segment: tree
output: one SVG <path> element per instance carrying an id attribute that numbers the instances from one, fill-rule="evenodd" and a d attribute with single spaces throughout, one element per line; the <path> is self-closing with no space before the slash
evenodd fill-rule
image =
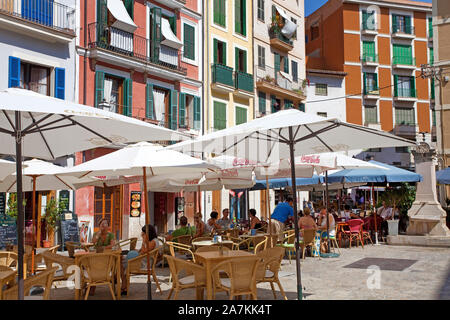
<path id="1" fill-rule="evenodd" d="M 6 213 L 7 215 L 15 220 L 17 220 L 18 213 L 17 204 L 17 194 L 15 193 L 10 193 L 7 203 L 7 208 Z M 27 206 L 26 205 L 26 199 L 23 199 L 23 207 Z"/>
<path id="2" fill-rule="evenodd" d="M 48 238 L 50 242 L 53 242 L 54 236 L 54 232 L 56 228 L 58 222 L 61 218 L 61 215 L 66 208 L 66 203 L 60 199 L 59 198 L 57 202 L 53 196 L 48 202 L 45 209 L 45 214 L 44 218 L 46 222 L 47 228 L 48 226 L 47 232 Z"/>

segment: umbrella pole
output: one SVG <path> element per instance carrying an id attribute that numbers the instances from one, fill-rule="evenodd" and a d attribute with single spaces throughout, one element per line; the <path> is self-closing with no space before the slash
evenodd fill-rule
<path id="1" fill-rule="evenodd" d="M 148 195 L 147 188 L 146 173 L 146 169 L 147 168 L 143 167 L 144 192 L 145 208 L 146 213 L 145 217 L 146 223 L 147 249 L 149 246 L 149 225 L 150 221 L 149 214 L 149 210 Z M 152 300 L 151 287 L 150 266 L 150 258 L 148 252 L 147 253 L 147 300 Z"/>
<path id="2" fill-rule="evenodd" d="M 376 245 L 380 244 L 378 242 L 378 238 L 377 221 L 377 213 L 374 207 L 374 206 L 373 204 L 373 209 L 372 207 L 374 217 L 375 231 L 375 243 Z M 372 183 L 372 193 L 374 188 L 374 183 Z"/>
<path id="3" fill-rule="evenodd" d="M 295 240 L 296 261 L 297 283 L 297 288 L 298 300 L 302 300 L 303 296 L 302 291 L 301 275 L 301 271 L 299 251 L 299 232 L 298 221 L 297 202 L 296 183 L 295 166 L 294 145 L 295 143 L 293 133 L 293 129 L 291 125 L 289 128 L 289 145 L 290 153 L 291 173 L 292 187 L 293 191 L 294 219 L 294 223 L 296 242 Z"/>
<path id="4" fill-rule="evenodd" d="M 17 194 L 17 217 L 18 251 L 18 262 L 17 266 L 18 274 L 18 300 L 24 300 L 24 270 L 23 266 L 24 250 L 24 215 L 22 185 L 22 144 L 21 121 L 21 115 L 20 111 L 15 111 L 15 123 L 16 157 L 16 172 L 17 178 L 16 182 Z"/>
<path id="5" fill-rule="evenodd" d="M 326 205 L 327 223 L 327 244 L 328 242 L 327 249 L 327 253 L 330 253 L 330 243 L 329 224 L 329 199 L 328 180 L 328 170 L 326 170 L 325 173 L 326 191 Z"/>
<path id="6" fill-rule="evenodd" d="M 269 233 L 271 244 L 271 246 L 273 246 L 272 233 L 271 220 L 270 207 L 269 192 L 269 188 L 268 175 L 266 175 L 266 203 L 267 201 L 266 209 L 268 214 L 269 220 Z"/>
<path id="7" fill-rule="evenodd" d="M 37 216 L 35 205 L 36 187 L 36 176 L 32 176 L 33 182 L 32 203 L 32 212 L 33 222 L 32 220 L 33 232 L 32 252 L 31 271 L 33 275 L 35 271 L 34 268 L 35 262 L 34 264 L 35 257 L 35 253 L 37 237 L 36 236 L 37 230 L 36 226 Z"/>

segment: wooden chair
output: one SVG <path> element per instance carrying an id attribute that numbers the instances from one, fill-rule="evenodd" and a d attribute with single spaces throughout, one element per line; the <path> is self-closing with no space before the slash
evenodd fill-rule
<path id="1" fill-rule="evenodd" d="M 28 299 L 39 299 L 48 300 L 50 299 L 51 287 L 53 280 L 53 276 L 57 268 L 55 267 L 41 272 L 36 275 L 32 276 L 26 278 L 23 285 L 24 289 L 25 300 L 28 300 L 27 297 L 31 297 Z M 17 300 L 18 296 L 18 284 L 16 284 L 3 292 L 3 300 Z M 44 288 L 43 296 L 30 296 L 26 295 L 30 292 L 30 289 L 35 286 L 39 286 Z"/>
<path id="2" fill-rule="evenodd" d="M 94 286 L 107 285 L 109 288 L 114 301 L 116 299 L 113 288 L 114 284 L 114 278 L 116 267 L 116 261 L 117 259 L 116 254 L 108 252 L 109 253 L 101 253 L 85 255 L 80 257 L 79 261 L 79 265 L 81 269 L 82 283 L 86 290 L 85 299 L 86 301 L 89 294 L 90 288 Z"/>
<path id="3" fill-rule="evenodd" d="M 172 287 L 167 298 L 168 301 L 175 290 L 174 296 L 174 300 L 176 300 L 180 291 L 186 289 L 193 288 L 197 288 L 197 299 L 201 298 L 200 297 L 200 289 L 203 297 L 203 291 L 206 285 L 206 272 L 204 267 L 191 262 L 176 258 L 172 256 L 166 255 L 165 256 L 169 264 L 169 268 L 171 273 L 171 277 L 173 278 Z M 184 270 L 187 275 L 183 277 L 180 275 Z"/>
<path id="4" fill-rule="evenodd" d="M 156 285 L 162 295 L 162 291 L 155 271 L 156 269 L 156 264 L 158 260 L 159 248 L 156 248 L 149 252 L 150 253 L 140 255 L 132 259 L 128 260 L 126 272 L 127 290 L 127 297 L 129 294 L 130 280 L 131 276 L 136 275 L 147 275 L 147 269 L 146 265 L 147 259 L 148 254 L 151 263 L 150 272 Z"/>
<path id="5" fill-rule="evenodd" d="M 235 258 L 229 259 L 218 264 L 212 269 L 211 273 L 213 281 L 213 295 L 214 297 L 217 290 L 225 290 L 229 295 L 231 301 L 235 296 L 250 295 L 255 300 L 257 299 L 256 278 L 256 270 L 258 267 L 261 260 L 259 257 L 241 257 L 239 258 Z M 220 277 L 221 270 L 222 271 L 227 274 L 228 278 L 224 278 Z"/>
<path id="6" fill-rule="evenodd" d="M 338 224 L 336 224 L 335 227 L 335 233 L 334 235 L 330 235 L 330 244 L 334 245 L 333 246 L 333 248 L 337 248 L 339 252 L 340 253 L 341 253 L 340 250 L 337 240 L 338 228 L 339 230 Z M 328 237 L 326 236 L 322 238 L 328 240 Z"/>
<path id="7" fill-rule="evenodd" d="M 190 235 L 181 235 L 183 236 L 179 236 L 172 239 L 172 241 L 178 243 L 186 245 L 191 246 L 192 238 Z"/>
<path id="8" fill-rule="evenodd" d="M 362 227 L 364 223 L 365 222 L 361 219 L 352 219 L 348 221 L 349 229 L 350 230 L 345 230 L 343 231 L 343 235 L 349 239 L 349 245 L 351 249 L 351 244 L 354 239 L 357 247 L 358 245 L 358 240 L 362 246 L 362 248 L 364 248 L 364 244 L 363 243 L 361 234 L 362 232 Z"/>
<path id="9" fill-rule="evenodd" d="M 368 229 L 368 223 L 364 223 L 362 226 L 361 232 L 363 243 L 365 243 L 365 240 L 369 240 L 372 245 L 373 245 L 373 243 L 370 232 Z"/>
<path id="10" fill-rule="evenodd" d="M 221 248 L 217 245 L 212 245 L 214 246 L 203 246 L 198 248 L 195 252 L 204 252 L 219 251 L 220 249 Z M 230 251 L 230 249 L 224 246 L 222 247 L 224 251 Z"/>
<path id="11" fill-rule="evenodd" d="M 38 254 L 34 255 L 34 272 L 36 272 L 43 271 L 47 269 L 45 262 L 44 263 L 42 254 L 45 252 L 51 252 L 56 254 L 57 250 L 60 246 L 61 245 L 56 245 L 49 248 L 45 248 L 46 250 Z M 29 273 L 32 273 L 32 262 L 33 258 L 31 254 L 28 257 L 27 264 L 27 268 Z"/>
<path id="12" fill-rule="evenodd" d="M 256 255 L 262 259 L 261 265 L 257 270 L 257 274 L 256 279 L 257 283 L 269 282 L 273 291 L 274 299 L 276 299 L 276 294 L 274 286 L 274 283 L 277 283 L 281 293 L 285 300 L 287 300 L 287 298 L 279 280 L 278 275 L 285 252 L 284 248 L 280 247 L 274 247 L 258 252 Z"/>
<path id="13" fill-rule="evenodd" d="M 53 281 L 67 280 L 73 272 L 68 273 L 68 268 L 75 264 L 75 259 L 60 255 L 56 253 L 50 251 L 46 251 L 42 253 L 42 254 L 46 267 L 46 269 L 50 269 L 54 267 L 54 265 L 60 266 L 61 269 L 57 268 L 53 277 Z"/>
<path id="14" fill-rule="evenodd" d="M 8 251 L 0 251 L 0 266 L 11 267 L 17 264 L 18 256 L 16 252 Z"/>
<path id="15" fill-rule="evenodd" d="M 298 244 L 301 246 L 302 252 L 302 256 L 304 260 L 306 258 L 305 253 L 307 247 L 311 247 L 315 246 L 315 240 L 316 230 L 314 229 L 305 229 L 307 230 L 303 230 L 303 241 L 302 241 Z M 320 260 L 320 255 L 319 258 Z"/>
<path id="16" fill-rule="evenodd" d="M 295 233 L 290 232 L 290 233 L 285 232 L 285 238 L 284 238 L 282 243 L 276 245 L 285 249 L 285 253 L 287 254 L 289 259 L 289 263 L 291 264 L 291 256 L 293 251 L 295 254 Z M 278 235 L 276 235 L 276 236 L 278 240 Z"/>

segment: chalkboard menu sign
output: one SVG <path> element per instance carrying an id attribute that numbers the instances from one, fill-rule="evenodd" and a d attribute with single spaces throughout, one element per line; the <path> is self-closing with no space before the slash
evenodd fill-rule
<path id="1" fill-rule="evenodd" d="M 60 235 L 63 245 L 63 247 L 66 241 L 80 242 L 79 232 L 78 221 L 76 217 L 76 215 L 72 215 L 76 218 L 75 219 L 67 220 L 61 220 L 60 223 L 61 224 L 60 229 Z"/>
<path id="2" fill-rule="evenodd" d="M 64 203 L 65 209 L 64 207 L 63 213 L 69 211 L 70 193 L 68 190 L 61 190 L 59 194 L 60 202 Z"/>
<path id="3" fill-rule="evenodd" d="M 0 217 L 4 216 L 6 213 L 6 193 L 2 192 L 0 194 Z"/>
<path id="4" fill-rule="evenodd" d="M 16 223 L 14 222 L 7 222 L 3 221 L 3 223 L 0 223 L 0 248 L 3 248 L 7 246 L 5 245 L 12 244 L 17 245 L 17 232 Z"/>

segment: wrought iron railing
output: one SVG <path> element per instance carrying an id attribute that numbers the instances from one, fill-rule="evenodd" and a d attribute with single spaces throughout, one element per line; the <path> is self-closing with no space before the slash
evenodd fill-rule
<path id="1" fill-rule="evenodd" d="M 395 34 L 399 34 L 397 33 L 403 34 L 414 35 L 415 33 L 415 29 L 413 26 L 409 25 L 393 24 L 392 27 L 392 33 Z"/>
<path id="2" fill-rule="evenodd" d="M 297 81 L 293 81 L 296 79 L 291 80 L 282 75 L 280 71 L 275 71 L 275 69 L 267 66 L 263 68 L 256 66 L 254 67 L 256 80 L 258 82 L 263 81 L 279 87 L 287 90 L 291 90 L 299 94 L 304 94 L 304 81 L 298 78 L 297 77 Z"/>
<path id="3" fill-rule="evenodd" d="M 293 46 L 293 41 L 283 35 L 281 32 L 274 28 L 270 28 L 269 31 L 269 35 L 270 39 L 278 39 L 291 46 Z"/>
<path id="4" fill-rule="evenodd" d="M 58 30 L 74 32 L 75 28 L 75 9 L 61 4 L 53 0 L 0 0 L 0 14 L 6 14 L 21 18 L 42 25 Z"/>
<path id="5" fill-rule="evenodd" d="M 373 84 L 375 85 L 365 85 L 364 88 L 364 95 L 379 95 L 379 89 L 377 84 Z"/>
<path id="6" fill-rule="evenodd" d="M 150 51 L 150 45 L 152 40 L 109 26 L 97 22 L 89 24 L 89 47 L 93 48 L 97 47 L 121 54 L 136 58 L 144 62 L 150 63 L 184 73 L 186 74 L 187 69 L 181 65 L 183 51 L 181 51 L 161 44 L 158 48 L 158 54 L 152 54 Z"/>
<path id="7" fill-rule="evenodd" d="M 416 98 L 417 96 L 417 90 L 412 88 L 401 88 L 397 87 L 394 91 L 394 97 L 412 98 Z"/>
<path id="8" fill-rule="evenodd" d="M 378 54 L 363 54 L 362 58 L 361 56 L 361 61 L 364 63 L 378 63 Z"/>

